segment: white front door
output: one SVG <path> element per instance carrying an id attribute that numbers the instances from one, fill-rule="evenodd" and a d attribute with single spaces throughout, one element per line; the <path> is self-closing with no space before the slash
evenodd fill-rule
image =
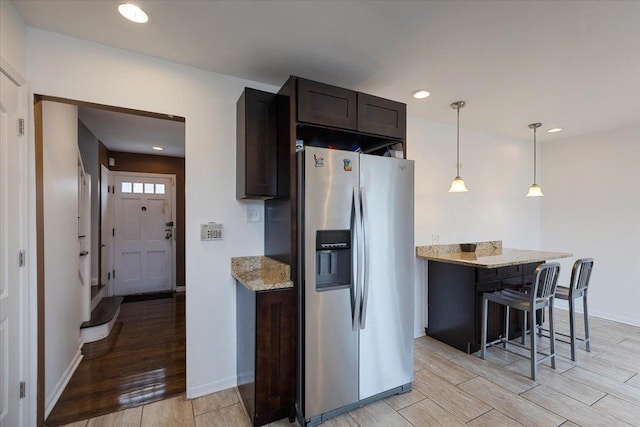
<path id="1" fill-rule="evenodd" d="M 24 347 L 27 338 L 26 325 L 24 321 L 27 292 L 24 268 L 25 255 L 21 251 L 25 246 L 23 235 L 26 214 L 23 208 L 24 198 L 23 183 L 26 136 L 19 136 L 17 130 L 20 99 L 20 89 L 0 71 L 0 303 L 0 426 L 17 426 L 26 425 L 24 410 L 27 401 L 20 396 L 20 382 L 24 379 L 23 374 L 27 356 Z"/>
<path id="2" fill-rule="evenodd" d="M 172 206 L 173 179 L 152 175 L 135 174 L 129 175 L 119 174 L 114 177 L 115 193 L 115 218 L 114 229 L 115 257 L 115 295 L 123 295 L 173 290 L 172 275 L 173 211 Z"/>

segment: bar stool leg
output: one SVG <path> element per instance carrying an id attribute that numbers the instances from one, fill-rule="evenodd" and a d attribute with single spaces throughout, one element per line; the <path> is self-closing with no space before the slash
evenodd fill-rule
<path id="1" fill-rule="evenodd" d="M 527 311 L 523 311 L 522 333 L 521 338 L 521 344 L 524 345 L 526 344 L 526 340 L 527 322 Z"/>
<path id="2" fill-rule="evenodd" d="M 486 352 L 487 330 L 487 320 L 488 300 L 483 297 L 482 310 L 481 338 L 481 358 L 485 360 Z"/>
<path id="3" fill-rule="evenodd" d="M 583 295 L 583 311 L 584 315 L 585 335 L 585 345 L 586 351 L 590 352 L 590 344 L 589 323 L 588 315 L 587 302 L 587 292 L 585 291 Z"/>
<path id="4" fill-rule="evenodd" d="M 536 343 L 537 339 L 537 334 L 535 333 L 536 315 L 535 309 L 532 308 L 529 318 L 530 318 L 530 331 L 531 331 L 530 335 L 531 351 L 530 349 L 531 355 L 531 377 L 535 382 L 537 375 L 537 347 Z"/>
<path id="5" fill-rule="evenodd" d="M 576 351 L 575 318 L 575 312 L 574 299 L 570 297 L 568 302 L 569 304 L 570 329 L 570 334 L 571 356 L 571 360 L 576 362 Z"/>
<path id="6" fill-rule="evenodd" d="M 554 300 L 552 297 L 548 308 L 549 318 L 550 343 L 551 364 L 551 366 L 554 370 L 556 367 L 555 344 L 555 332 L 554 325 L 553 310 Z"/>
<path id="7" fill-rule="evenodd" d="M 509 338 L 509 324 L 510 308 L 507 304 L 505 312 L 505 335 L 503 339 L 503 348 L 507 350 L 507 346 Z"/>

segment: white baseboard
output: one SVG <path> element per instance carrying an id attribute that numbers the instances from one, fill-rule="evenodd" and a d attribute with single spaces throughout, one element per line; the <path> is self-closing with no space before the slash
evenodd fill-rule
<path id="1" fill-rule="evenodd" d="M 118 318 L 120 311 L 120 307 L 119 306 L 113 318 L 107 323 L 100 325 L 92 327 L 86 328 L 81 328 L 81 338 L 83 343 L 87 343 L 94 342 L 107 337 L 113 328 Z"/>
<path id="2" fill-rule="evenodd" d="M 93 278 L 92 276 L 91 281 L 91 286 L 97 286 L 99 283 L 98 278 Z"/>
<path id="3" fill-rule="evenodd" d="M 176 292 L 185 292 L 186 290 L 186 286 L 176 286 L 175 291 Z"/>
<path id="4" fill-rule="evenodd" d="M 95 310 L 94 309 L 106 295 L 107 290 L 105 285 L 99 292 L 91 301 L 91 311 Z"/>
<path id="5" fill-rule="evenodd" d="M 589 317 L 596 317 L 629 325 L 636 326 L 640 327 L 640 319 L 615 315 L 595 310 L 589 309 Z M 567 301 L 563 300 L 555 300 L 554 306 L 560 309 L 567 310 L 569 309 Z M 576 313 L 583 314 L 582 301 L 578 300 L 576 306 Z"/>
<path id="6" fill-rule="evenodd" d="M 237 377 L 232 377 L 227 379 L 193 386 L 188 386 L 186 391 L 188 400 L 209 394 L 224 390 L 237 386 Z"/>
<path id="7" fill-rule="evenodd" d="M 63 374 L 61 378 L 56 385 L 53 390 L 51 395 L 46 399 L 45 412 L 45 419 L 49 416 L 51 412 L 70 380 L 72 376 L 75 372 L 83 357 L 81 353 L 81 344 L 77 352 Z"/>

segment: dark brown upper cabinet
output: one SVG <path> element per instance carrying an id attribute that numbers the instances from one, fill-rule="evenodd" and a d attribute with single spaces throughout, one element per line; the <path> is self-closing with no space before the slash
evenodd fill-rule
<path id="1" fill-rule="evenodd" d="M 237 103 L 237 123 L 236 194 L 237 199 L 265 199 L 275 197 L 277 193 L 277 113 L 276 94 L 269 93 L 249 88 L 246 88 Z"/>
<path id="2" fill-rule="evenodd" d="M 406 131 L 406 104 L 358 92 L 357 95 L 357 130 L 360 132 L 386 136 L 400 139 L 404 139 Z"/>
<path id="3" fill-rule="evenodd" d="M 298 93 L 297 118 L 299 122 L 352 130 L 356 130 L 357 124 L 357 93 L 354 91 L 304 79 L 298 78 Z"/>
<path id="4" fill-rule="evenodd" d="M 298 78 L 297 87 L 298 91 L 297 118 L 298 122 L 338 129 L 342 129 L 403 140 L 406 133 L 406 104 L 401 103 L 363 93 L 304 79 Z"/>

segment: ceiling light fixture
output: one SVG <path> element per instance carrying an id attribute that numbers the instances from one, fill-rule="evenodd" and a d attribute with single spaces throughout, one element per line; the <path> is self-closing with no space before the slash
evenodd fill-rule
<path id="1" fill-rule="evenodd" d="M 412 93 L 412 96 L 416 99 L 424 99 L 430 96 L 430 92 L 424 89 L 420 89 L 422 90 L 418 90 Z"/>
<path id="2" fill-rule="evenodd" d="M 548 133 L 555 133 L 560 132 L 564 129 L 563 128 L 559 128 L 559 127 L 557 128 L 552 128 L 547 130 Z"/>
<path id="3" fill-rule="evenodd" d="M 148 21 L 148 17 L 146 13 L 142 9 L 135 5 L 130 3 L 123 3 L 118 6 L 119 13 L 127 19 L 134 22 L 139 23 L 145 23 Z"/>
<path id="4" fill-rule="evenodd" d="M 545 195 L 542 192 L 541 188 L 536 182 L 536 154 L 537 150 L 536 143 L 536 134 L 537 128 L 543 125 L 540 123 L 533 123 L 529 124 L 529 128 L 534 130 L 534 162 L 533 173 L 534 171 L 533 177 L 534 175 L 533 183 L 529 189 L 528 193 L 527 193 L 526 197 L 540 197 Z"/>
<path id="5" fill-rule="evenodd" d="M 153 146 L 152 149 L 158 151 L 163 151 L 164 149 L 163 147 L 157 146 Z"/>
<path id="6" fill-rule="evenodd" d="M 457 174 L 452 183 L 450 187 L 449 192 L 467 192 L 468 190 L 463 180 L 460 176 L 460 172 L 459 171 L 460 167 L 459 152 L 460 154 L 459 143 L 459 125 L 460 109 L 466 106 L 466 102 L 462 101 L 458 101 L 451 104 L 451 108 L 456 109 L 457 111 L 457 163 L 456 161 Z"/>

